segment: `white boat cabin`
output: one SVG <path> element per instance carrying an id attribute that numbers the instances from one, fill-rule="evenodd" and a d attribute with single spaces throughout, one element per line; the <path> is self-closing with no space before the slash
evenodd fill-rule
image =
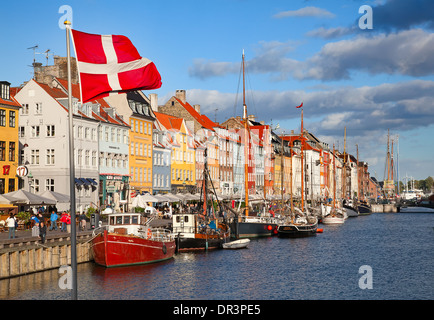
<path id="1" fill-rule="evenodd" d="M 114 213 L 109 215 L 108 220 L 108 231 L 113 232 L 138 235 L 139 233 L 139 229 L 143 226 L 144 222 L 143 219 L 145 218 L 139 213 Z"/>
<path id="2" fill-rule="evenodd" d="M 172 218 L 172 222 L 173 232 L 175 235 L 179 233 L 183 234 L 183 237 L 189 237 L 193 238 L 195 237 L 196 225 L 196 218 L 197 214 L 183 213 L 179 213 L 177 214 L 173 214 Z"/>

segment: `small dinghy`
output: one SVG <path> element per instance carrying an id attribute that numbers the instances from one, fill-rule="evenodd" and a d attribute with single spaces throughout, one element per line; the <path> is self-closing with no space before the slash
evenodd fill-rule
<path id="1" fill-rule="evenodd" d="M 223 244 L 223 248 L 226 249 L 237 249 L 246 248 L 250 242 L 250 240 L 248 239 L 239 239 L 241 240 L 237 240 L 229 242 Z"/>

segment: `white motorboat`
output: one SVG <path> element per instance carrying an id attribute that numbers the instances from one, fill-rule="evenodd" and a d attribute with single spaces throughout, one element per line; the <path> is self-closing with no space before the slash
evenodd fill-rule
<path id="1" fill-rule="evenodd" d="M 246 248 L 250 242 L 250 239 L 239 239 L 241 240 L 237 240 L 229 242 L 223 244 L 223 248 L 226 249 L 237 249 Z"/>

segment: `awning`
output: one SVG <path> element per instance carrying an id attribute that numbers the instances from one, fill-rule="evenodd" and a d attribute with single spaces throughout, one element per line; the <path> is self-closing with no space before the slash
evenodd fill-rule
<path id="1" fill-rule="evenodd" d="M 80 186 L 84 184 L 84 182 L 77 178 L 75 178 L 75 184 Z"/>
<path id="2" fill-rule="evenodd" d="M 91 178 L 86 178 L 86 179 L 91 185 L 95 185 L 95 186 L 99 184 L 93 179 Z"/>

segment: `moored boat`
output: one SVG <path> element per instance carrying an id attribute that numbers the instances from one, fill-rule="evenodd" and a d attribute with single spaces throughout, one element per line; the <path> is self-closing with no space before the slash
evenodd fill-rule
<path id="1" fill-rule="evenodd" d="M 109 215 L 109 224 L 103 228 L 98 228 L 94 230 L 94 236 L 92 240 L 92 246 L 95 262 L 100 265 L 107 267 L 113 267 L 142 264 L 154 263 L 170 259 L 174 256 L 176 246 L 174 238 L 170 230 L 159 228 L 152 228 L 149 224 L 151 220 L 145 222 L 145 217 L 138 213 L 117 213 Z"/>
<path id="2" fill-rule="evenodd" d="M 278 226 L 278 237 L 296 238 L 314 236 L 317 234 L 318 220 L 315 216 L 300 216 L 296 218 L 291 220 L 290 219 L 287 223 L 283 223 Z"/>
<path id="3" fill-rule="evenodd" d="M 205 217 L 197 213 L 179 213 L 173 215 L 173 233 L 175 234 L 177 249 L 179 252 L 200 251 L 218 249 L 222 247 L 222 244 L 230 239 L 230 228 L 224 223 L 220 222 L 216 219 L 209 220 Z"/>
<path id="4" fill-rule="evenodd" d="M 226 249 L 238 249 L 247 248 L 250 242 L 250 239 L 241 239 L 237 240 L 229 242 L 223 244 L 223 248 Z"/>

